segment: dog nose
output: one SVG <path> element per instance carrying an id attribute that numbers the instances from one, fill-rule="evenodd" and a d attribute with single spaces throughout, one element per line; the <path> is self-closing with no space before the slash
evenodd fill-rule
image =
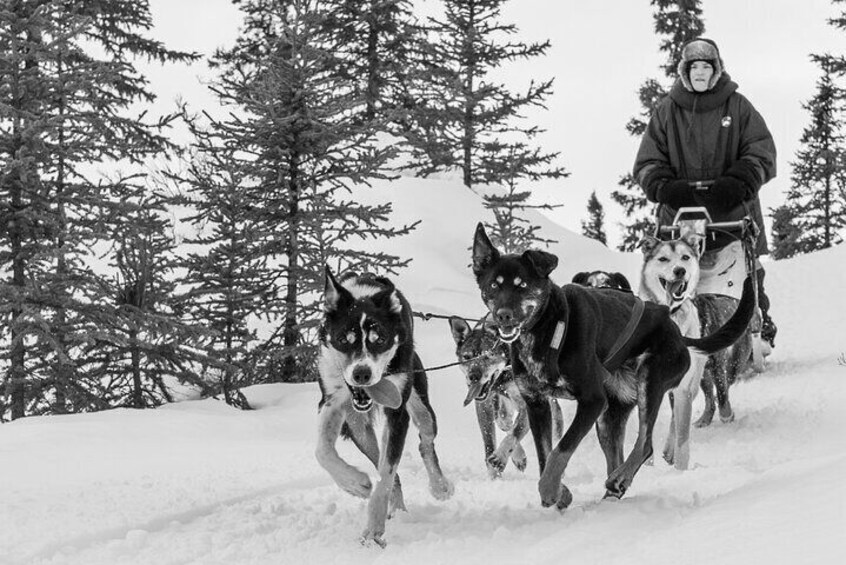
<path id="1" fill-rule="evenodd" d="M 363 385 L 369 382 L 371 378 L 371 371 L 369 367 L 361 365 L 355 367 L 352 374 L 352 378 L 355 384 L 359 385 Z"/>
<path id="2" fill-rule="evenodd" d="M 513 320 L 513 311 L 509 308 L 501 308 L 497 310 L 496 315 L 497 322 L 501 324 L 510 324 Z"/>
<path id="3" fill-rule="evenodd" d="M 676 267 L 673 272 L 676 277 L 677 278 L 681 278 L 685 276 L 686 272 L 685 268 L 683 267 Z"/>

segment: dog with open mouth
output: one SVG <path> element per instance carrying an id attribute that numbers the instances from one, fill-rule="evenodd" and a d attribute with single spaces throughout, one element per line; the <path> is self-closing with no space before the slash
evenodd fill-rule
<path id="1" fill-rule="evenodd" d="M 437 429 L 436 416 L 429 401 L 427 378 L 421 361 L 414 348 L 412 311 L 408 302 L 389 279 L 368 274 L 347 273 L 336 279 L 327 266 L 324 297 L 325 318 L 320 329 L 319 381 L 322 397 L 320 402 L 317 459 L 342 489 L 355 496 L 368 499 L 367 524 L 361 539 L 362 543 L 384 546 L 385 521 L 397 510 L 406 510 L 397 469 L 403 452 L 410 420 L 418 427 L 420 440 L 419 450 L 428 474 L 430 491 L 436 499 L 445 500 L 453 494 L 453 485 L 443 474 L 434 445 Z M 338 436 L 351 439 L 377 469 L 379 478 L 374 488 L 368 475 L 341 459 L 335 447 Z M 377 440 L 374 423 L 378 412 L 383 414 L 382 446 Z"/>
<path id="2" fill-rule="evenodd" d="M 491 478 L 500 477 L 510 459 L 519 471 L 524 471 L 527 464 L 526 452 L 520 443 L 529 429 L 526 405 L 512 375 L 507 346 L 498 339 L 496 328 L 485 318 L 472 328 L 462 317 L 450 317 L 449 322 L 452 335 L 456 345 L 456 355 L 464 373 L 468 389 L 463 405 L 474 404 L 484 448 L 486 467 Z M 563 419 L 560 407 L 555 399 L 549 399 L 551 413 L 553 420 L 553 434 L 556 439 L 560 437 L 563 427 Z M 497 426 L 505 434 L 499 445 L 496 445 L 496 430 Z"/>
<path id="3" fill-rule="evenodd" d="M 716 331 L 732 314 L 738 306 L 738 300 L 728 296 L 710 293 L 699 294 L 701 251 L 704 247 L 701 235 L 689 231 L 677 239 L 664 241 L 649 236 L 639 243 L 644 255 L 639 293 L 640 298 L 670 307 L 672 319 L 678 324 L 683 335 L 693 338 Z M 720 419 L 724 422 L 734 421 L 734 413 L 729 398 L 729 387 L 744 373 L 751 370 L 752 338 L 751 329 L 747 328 L 741 337 L 732 345 L 705 358 L 695 356 L 691 371 L 695 369 L 698 373 L 689 373 L 678 388 L 670 394 L 673 415 L 663 457 L 670 463 L 681 469 L 687 468 L 689 453 L 688 442 L 692 403 L 700 386 L 705 394 L 705 410 L 693 426 L 702 427 L 711 424 L 718 403 Z"/>
<path id="4" fill-rule="evenodd" d="M 665 306 L 643 301 L 632 294 L 612 289 L 590 289 L 574 284 L 558 286 L 549 278 L 559 261 L 555 255 L 535 248 L 519 254 L 502 254 L 491 242 L 480 222 L 473 238 L 472 267 L 483 301 L 498 328 L 501 340 L 511 343 L 510 357 L 515 379 L 524 398 L 541 471 L 538 487 L 542 505 L 565 508 L 573 499 L 562 478 L 570 460 L 581 441 L 594 425 L 607 463 L 606 497 L 620 498 L 628 489 L 637 471 L 652 455 L 652 432 L 664 394 L 679 385 L 690 364 L 689 346 L 704 355 L 725 348 L 742 336 L 755 310 L 753 283 L 747 278 L 738 310 L 716 333 L 699 339 L 684 338 Z M 548 397 L 574 399 L 577 404 L 575 416 L 561 439 L 553 447 Z M 639 417 L 638 436 L 628 457 L 623 460 L 623 442 L 627 418 L 636 405 Z"/>

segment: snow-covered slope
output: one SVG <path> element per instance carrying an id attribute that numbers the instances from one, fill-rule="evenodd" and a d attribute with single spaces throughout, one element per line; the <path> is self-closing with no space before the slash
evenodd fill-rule
<path id="1" fill-rule="evenodd" d="M 386 550 L 360 547 L 356 540 L 365 520 L 365 503 L 340 491 L 314 460 L 317 386 L 312 384 L 258 386 L 246 391 L 257 411 L 240 412 L 213 401 L 184 402 L 149 411 L 116 410 L 95 414 L 27 419 L 0 426 L 0 564 L 170 564 L 453 563 L 676 563 L 843 563 L 845 558 L 846 446 L 842 434 L 846 420 L 846 368 L 836 361 L 845 350 L 846 246 L 768 266 L 768 287 L 780 333 L 767 372 L 733 386 L 731 393 L 738 420 L 692 432 L 691 471 L 677 472 L 658 458 L 653 466 L 645 466 L 622 501 L 603 501 L 604 460 L 594 435 L 587 436 L 564 476 L 574 495 L 574 504 L 563 513 L 540 507 L 536 487 L 538 471 L 531 442 L 525 445 L 531 459 L 525 475 L 508 466 L 502 480 L 487 479 L 474 412 L 461 406 L 465 388 L 458 369 L 430 373 L 430 388 L 440 430 L 437 445 L 444 470 L 456 485 L 454 498 L 437 502 L 427 493 L 426 476 L 411 432 L 400 469 L 409 511 L 388 522 Z M 364 194 L 361 198 L 394 200 L 397 222 L 424 219 L 415 234 L 385 247 L 415 259 L 397 281 L 417 310 L 474 316 L 482 311 L 468 266 L 473 229 L 484 213 L 477 197 L 453 182 L 403 179 Z M 575 272 L 598 267 L 623 271 L 635 283 L 640 257 L 611 251 L 555 225 L 544 223 L 545 235 L 560 240 L 552 249 L 562 259 L 554 278 L 563 283 Z M 417 342 L 426 365 L 451 362 L 453 346 L 445 320 L 417 321 Z M 363 470 L 374 471 L 349 444 L 340 445 L 341 454 Z M 654 440 L 662 446 L 668 419 L 662 411 Z M 573 403 L 562 402 L 566 420 L 572 416 Z"/>

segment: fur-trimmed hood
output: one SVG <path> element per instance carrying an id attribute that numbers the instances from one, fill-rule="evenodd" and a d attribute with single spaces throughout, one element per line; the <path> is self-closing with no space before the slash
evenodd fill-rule
<path id="1" fill-rule="evenodd" d="M 690 81 L 689 71 L 691 66 L 694 61 L 707 61 L 714 68 L 714 73 L 710 80 L 708 87 L 709 90 L 714 87 L 717 83 L 724 71 L 724 64 L 720 56 L 719 50 L 715 42 L 709 39 L 703 38 L 696 38 L 685 44 L 682 48 L 681 57 L 677 66 L 677 70 L 678 76 L 686 90 L 693 92 L 694 90 Z"/>

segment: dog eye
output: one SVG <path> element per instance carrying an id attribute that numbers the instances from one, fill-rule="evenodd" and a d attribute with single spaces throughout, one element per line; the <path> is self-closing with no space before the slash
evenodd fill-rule
<path id="1" fill-rule="evenodd" d="M 491 282 L 490 285 L 491 288 L 495 289 L 499 286 L 497 282 Z"/>
<path id="2" fill-rule="evenodd" d="M 462 357 L 464 361 L 468 361 L 472 359 L 474 356 L 473 354 L 468 352 L 463 354 Z"/>
<path id="3" fill-rule="evenodd" d="M 522 288 L 526 288 L 528 286 L 526 282 L 524 281 L 522 282 L 521 282 L 519 286 Z"/>
<path id="4" fill-rule="evenodd" d="M 683 255 L 682 258 L 682 260 L 687 261 L 691 259 L 692 258 L 688 255 Z"/>
<path id="5" fill-rule="evenodd" d="M 659 262 L 669 262 L 669 259 L 666 257 L 661 257 L 657 260 L 659 260 Z"/>

